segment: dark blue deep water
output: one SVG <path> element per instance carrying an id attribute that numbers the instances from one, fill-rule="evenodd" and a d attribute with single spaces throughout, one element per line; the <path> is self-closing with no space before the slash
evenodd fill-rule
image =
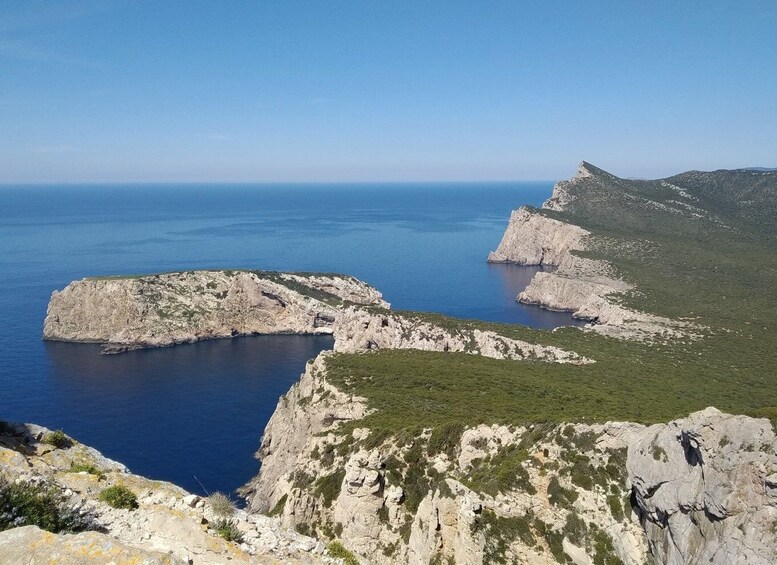
<path id="1" fill-rule="evenodd" d="M 515 304 L 514 297 L 528 282 L 534 269 L 485 264 L 486 254 L 497 246 L 512 209 L 523 204 L 538 204 L 550 195 L 551 183 L 501 183 L 495 184 L 305 185 L 223 186 L 219 185 L 2 187 L 0 196 L 0 418 L 57 427 L 129 466 L 134 472 L 177 483 L 194 492 L 201 492 L 195 476 L 210 490 L 234 491 L 259 470 L 253 454 L 279 396 L 297 379 L 307 359 L 332 346 L 329 337 L 261 336 L 209 342 L 103 357 L 96 345 L 41 342 L 40 336 L 49 295 L 72 280 L 94 275 L 139 273 L 202 268 L 240 268 L 340 272 L 350 273 L 377 286 L 395 308 L 442 312 L 455 316 L 547 327 L 571 323 L 570 316 Z"/>

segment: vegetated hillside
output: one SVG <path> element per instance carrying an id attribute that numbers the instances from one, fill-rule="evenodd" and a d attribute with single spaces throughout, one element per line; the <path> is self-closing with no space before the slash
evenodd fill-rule
<path id="1" fill-rule="evenodd" d="M 777 347 L 777 329 L 774 324 L 777 304 L 777 174 L 747 171 L 688 172 L 658 181 L 625 180 L 586 164 L 590 176 L 568 184 L 571 200 L 563 212 L 545 210 L 541 212 L 592 231 L 595 250 L 582 253 L 608 260 L 635 288 L 623 300 L 638 310 L 691 321 L 700 327 L 701 340 L 682 339 L 667 343 L 639 343 L 612 339 L 571 328 L 543 331 L 504 325 L 446 320 L 445 325 L 463 323 L 536 342 L 559 346 L 596 360 L 588 366 L 524 363 L 411 351 L 382 351 L 365 357 L 338 356 L 328 362 L 330 379 L 346 390 L 369 399 L 371 427 L 390 433 L 457 421 L 465 424 L 620 420 L 657 423 L 711 405 L 735 413 L 777 413 Z M 756 221 L 746 212 L 754 208 L 770 221 Z"/>
<path id="2" fill-rule="evenodd" d="M 434 314 L 402 314 L 446 329 L 449 333 L 486 331 L 535 344 L 552 345 L 596 362 L 581 364 L 486 358 L 473 349 L 462 352 L 383 349 L 360 354 L 326 353 L 310 364 L 300 383 L 281 399 L 262 440 L 262 473 L 249 487 L 251 510 L 277 512 L 285 524 L 342 542 L 379 563 L 577 562 L 612 563 L 675 562 L 666 555 L 710 556 L 710 562 L 724 563 L 750 547 L 738 533 L 751 532 L 771 548 L 774 531 L 771 502 L 762 523 L 733 509 L 724 516 L 711 516 L 703 505 L 666 505 L 665 491 L 652 498 L 661 485 L 690 484 L 667 476 L 704 478 L 715 457 L 734 475 L 747 473 L 737 458 L 752 457 L 760 461 L 750 476 L 773 473 L 774 442 L 758 446 L 742 443 L 724 453 L 729 437 L 711 439 L 701 467 L 676 440 L 684 424 L 665 425 L 667 442 L 659 446 L 639 424 L 665 422 L 711 406 L 730 413 L 766 416 L 777 422 L 777 334 L 774 324 L 777 304 L 777 242 L 773 225 L 746 213 L 755 206 L 764 218 L 775 212 L 777 175 L 735 171 L 687 173 L 661 181 L 624 180 L 584 163 L 578 178 L 557 184 L 556 208 L 536 211 L 591 231 L 582 255 L 604 260 L 634 288 L 621 297 L 627 307 L 691 323 L 692 331 L 654 339 L 622 339 L 576 328 L 545 330 L 448 318 Z M 655 483 L 624 473 L 630 456 L 630 472 L 643 463 L 657 474 Z M 744 418 L 736 421 L 761 426 L 763 437 L 774 435 L 765 422 Z M 752 562 L 773 563 L 768 551 L 757 550 Z M 719 413 L 709 409 L 688 419 L 695 421 Z M 766 483 L 759 478 L 753 492 L 767 492 Z M 732 552 L 711 555 L 726 543 Z M 718 430 L 705 420 L 703 430 Z M 672 464 L 667 450 L 677 451 Z"/>

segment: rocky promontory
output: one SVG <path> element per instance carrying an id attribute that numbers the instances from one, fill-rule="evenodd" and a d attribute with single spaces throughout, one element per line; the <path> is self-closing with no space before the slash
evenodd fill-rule
<path id="1" fill-rule="evenodd" d="M 349 304 L 388 306 L 379 291 L 351 276 L 328 274 L 289 273 L 261 271 L 200 270 L 139 276 L 90 278 L 70 283 L 65 289 L 52 294 L 44 324 L 43 338 L 47 340 L 104 343 L 106 352 L 119 352 L 138 348 L 159 347 L 208 339 L 258 334 L 331 334 L 334 323 L 343 306 Z"/>
<path id="2" fill-rule="evenodd" d="M 605 205 L 607 190 L 618 192 L 624 180 L 582 161 L 574 178 L 567 181 L 559 181 L 554 187 L 552 195 L 539 210 L 528 207 L 522 207 L 512 212 L 509 223 L 497 250 L 488 255 L 489 262 L 558 267 L 553 271 L 537 272 L 530 283 L 516 298 L 519 302 L 536 305 L 547 309 L 572 312 L 574 317 L 591 321 L 590 329 L 606 335 L 632 339 L 666 339 L 692 334 L 689 324 L 625 307 L 621 300 L 623 294 L 634 289 L 634 284 L 623 280 L 613 265 L 603 259 L 584 258 L 579 252 L 596 252 L 618 243 L 610 239 L 595 236 L 588 230 L 575 224 L 552 217 L 548 214 L 570 211 L 596 187 L 595 200 Z"/>
<path id="3" fill-rule="evenodd" d="M 510 263 L 522 265 L 558 266 L 571 250 L 584 248 L 583 241 L 588 232 L 582 228 L 543 216 L 529 207 L 522 207 L 512 212 L 508 226 L 496 251 L 489 252 L 488 263 Z"/>
<path id="4" fill-rule="evenodd" d="M 343 544 L 377 564 L 478 563 L 512 562 L 545 564 L 642 563 L 733 563 L 738 555 L 753 564 L 774 563 L 777 544 L 777 443 L 769 420 L 727 415 L 711 408 L 670 423 L 650 426 L 626 422 L 595 424 L 567 423 L 523 425 L 483 424 L 444 432 L 447 443 L 440 447 L 439 430 L 425 430 L 412 436 L 375 437 L 366 420 L 372 412 L 369 400 L 342 392 L 329 378 L 329 360 L 337 353 L 325 352 L 309 364 L 301 379 L 280 401 L 266 429 L 258 456 L 263 461 L 260 473 L 246 488 L 251 513 L 275 512 L 285 526 L 342 540 Z"/>
<path id="5" fill-rule="evenodd" d="M 508 337 L 492 330 L 480 329 L 477 324 L 430 314 L 350 307 L 341 312 L 334 325 L 335 352 L 352 353 L 383 349 L 409 349 L 425 351 L 460 352 L 475 354 L 495 359 L 528 360 L 558 363 L 584 364 L 594 362 L 574 352 L 557 347 L 538 344 Z"/>

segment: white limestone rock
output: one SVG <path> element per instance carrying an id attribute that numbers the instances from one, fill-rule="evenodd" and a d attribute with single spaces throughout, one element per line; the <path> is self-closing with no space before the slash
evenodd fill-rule
<path id="1" fill-rule="evenodd" d="M 571 249 L 583 249 L 583 239 L 590 233 L 577 226 L 546 217 L 539 212 L 526 207 L 522 207 L 512 212 L 508 226 L 497 249 L 488 255 L 488 263 L 512 263 L 522 265 L 535 265 L 554 266 L 559 264 Z"/>
<path id="2" fill-rule="evenodd" d="M 777 466 L 777 442 L 769 420 L 724 414 L 714 408 L 707 408 L 684 419 L 652 426 L 644 431 L 629 447 L 627 468 L 639 505 L 652 552 L 657 562 L 672 564 L 708 563 L 724 565 L 728 563 L 769 564 L 777 562 L 777 487 L 773 479 Z"/>
<path id="3" fill-rule="evenodd" d="M 346 275 L 307 275 L 253 271 L 188 271 L 124 278 L 94 278 L 72 282 L 63 290 L 52 294 L 44 324 L 43 338 L 47 340 L 105 343 L 107 352 L 115 353 L 138 348 L 159 347 L 208 339 L 257 334 L 331 334 L 333 324 L 344 302 L 389 307 L 379 292 L 365 283 Z"/>

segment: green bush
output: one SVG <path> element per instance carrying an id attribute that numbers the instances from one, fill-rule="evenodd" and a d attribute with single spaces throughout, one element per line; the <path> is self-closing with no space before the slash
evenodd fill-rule
<path id="1" fill-rule="evenodd" d="M 574 490 L 564 488 L 559 482 L 557 477 L 553 476 L 549 482 L 547 489 L 548 499 L 551 504 L 564 508 L 571 508 L 572 504 L 577 500 L 579 494 Z"/>
<path id="2" fill-rule="evenodd" d="M 337 541 L 332 541 L 327 545 L 328 552 L 331 557 L 343 559 L 345 565 L 359 565 L 359 561 L 354 554 L 343 546 L 341 542 Z"/>
<path id="3" fill-rule="evenodd" d="M 65 502 L 59 490 L 53 487 L 27 483 L 7 483 L 0 480 L 0 531 L 24 525 L 34 525 L 53 533 L 82 531 L 88 527 L 88 518 L 66 507 Z"/>
<path id="4" fill-rule="evenodd" d="M 243 537 L 234 521 L 221 518 L 214 523 L 213 528 L 218 536 L 228 541 L 233 542 L 240 543 L 243 541 Z"/>
<path id="5" fill-rule="evenodd" d="M 428 452 L 429 456 L 433 456 L 439 453 L 446 453 L 450 459 L 454 459 L 456 455 L 464 428 L 463 424 L 459 423 L 447 423 L 434 429 L 429 439 L 428 446 Z"/>
<path id="6" fill-rule="evenodd" d="M 277 502 L 270 512 L 269 511 L 269 516 L 275 516 L 282 515 L 288 498 L 288 494 L 284 494 Z"/>
<path id="7" fill-rule="evenodd" d="M 315 484 L 315 496 L 321 496 L 323 504 L 326 508 L 329 508 L 334 500 L 339 496 L 345 475 L 345 469 L 341 469 L 329 475 L 327 475 L 318 479 Z"/>
<path id="8" fill-rule="evenodd" d="M 46 433 L 43 438 L 43 442 L 52 445 L 57 448 L 63 449 L 72 446 L 72 440 L 61 430 L 57 430 Z"/>
<path id="9" fill-rule="evenodd" d="M 524 468 L 523 463 L 529 456 L 527 450 L 514 444 L 504 448 L 491 457 L 487 457 L 473 464 L 473 469 L 467 482 L 468 486 L 475 490 L 495 496 L 496 494 L 510 490 L 520 490 L 532 495 L 536 493 L 536 489 L 531 482 L 528 471 Z"/>
<path id="10" fill-rule="evenodd" d="M 98 476 L 100 478 L 104 477 L 105 473 L 94 465 L 86 463 L 74 463 L 69 470 L 69 472 L 74 473 L 86 472 L 87 473 Z"/>
<path id="11" fill-rule="evenodd" d="M 99 500 L 105 502 L 114 508 L 133 510 L 138 507 L 137 498 L 133 492 L 123 485 L 114 485 L 101 491 L 99 495 Z"/>
<path id="12" fill-rule="evenodd" d="M 220 492 L 215 492 L 208 497 L 208 501 L 214 514 L 219 517 L 226 518 L 230 517 L 235 514 L 235 509 L 234 505 L 228 496 Z"/>

